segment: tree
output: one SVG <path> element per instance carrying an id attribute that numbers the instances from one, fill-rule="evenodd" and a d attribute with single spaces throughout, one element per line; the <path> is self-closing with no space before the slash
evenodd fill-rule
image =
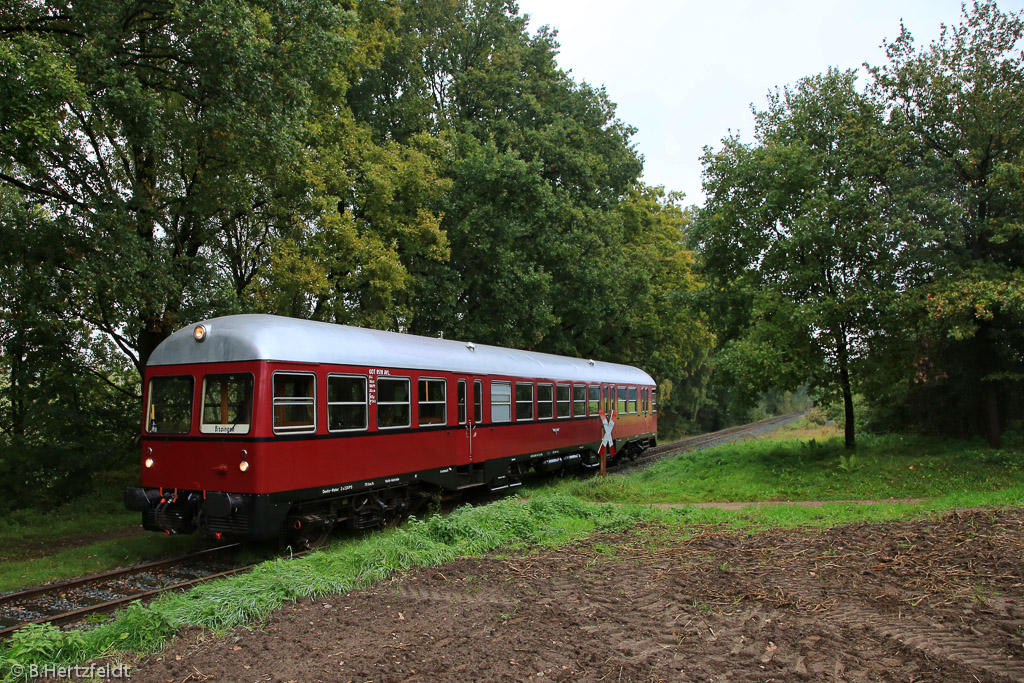
<path id="1" fill-rule="evenodd" d="M 372 127 L 376 141 L 406 141 L 427 133 L 447 145 L 438 172 L 452 183 L 435 204 L 451 257 L 414 272 L 417 306 L 410 331 L 571 355 L 636 363 L 683 388 L 705 360 L 712 338 L 688 300 L 697 286 L 683 232 L 689 219 L 678 206 L 683 198 L 641 184 L 642 161 L 630 143 L 634 130 L 615 117 L 615 107 L 604 90 L 575 82 L 556 65 L 557 36 L 545 27 L 530 35 L 514 4 L 505 0 L 367 0 L 358 4 L 363 30 L 393 37 L 380 42 L 381 58 L 347 94 L 356 119 Z"/>
<path id="2" fill-rule="evenodd" d="M 28 206 L 39 208 L 71 252 L 65 262 L 79 296 L 81 319 L 104 333 L 141 369 L 155 345 L 184 322 L 230 306 L 230 293 L 252 277 L 250 258 L 259 248 L 242 255 L 243 244 L 265 244 L 267 237 L 292 225 L 316 220 L 321 209 L 308 182 L 309 146 L 317 126 L 332 119 L 349 75 L 345 61 L 353 54 L 355 15 L 331 0 L 314 0 L 300 6 L 276 0 L 221 0 L 198 4 L 179 0 L 124 3 L 116 0 L 76 3 L 52 2 L 5 4 L 0 15 L 0 182 L 17 191 Z"/>
<path id="3" fill-rule="evenodd" d="M 1024 13 L 1002 13 L 994 2 L 976 2 L 964 11 L 963 23 L 956 27 L 944 27 L 938 41 L 918 50 L 905 26 L 896 40 L 886 46 L 889 63 L 872 69 L 875 91 L 887 101 L 895 128 L 907 138 L 916 163 L 900 200 L 920 215 L 930 236 L 922 241 L 919 257 L 929 268 L 907 309 L 910 321 L 904 331 L 918 340 L 919 353 L 910 366 L 918 369 L 918 388 L 926 388 L 934 405 L 936 395 L 945 394 L 941 420 L 957 423 L 957 414 L 977 415 L 990 444 L 998 445 L 1012 390 L 1024 380 L 1024 361 L 1018 351 L 1024 339 L 1024 234 L 1020 223 L 1024 201 L 1024 56 L 1019 46 L 1024 35 Z"/>
<path id="4" fill-rule="evenodd" d="M 749 399 L 769 388 L 793 390 L 805 382 L 827 394 L 839 396 L 844 406 L 846 448 L 855 448 L 855 368 L 878 329 L 878 314 L 908 277 L 907 249 L 890 198 L 886 176 L 893 163 L 893 150 L 886 144 L 881 105 L 856 89 L 856 73 L 830 70 L 825 74 L 807 78 L 770 96 L 767 109 L 756 113 L 756 144 L 745 144 L 735 136 L 725 138 L 720 152 L 706 150 L 703 161 L 707 203 L 698 214 L 693 230 L 701 264 L 720 300 L 737 303 L 750 314 L 723 318 L 734 327 L 719 327 L 723 341 L 717 361 L 719 367 Z"/>

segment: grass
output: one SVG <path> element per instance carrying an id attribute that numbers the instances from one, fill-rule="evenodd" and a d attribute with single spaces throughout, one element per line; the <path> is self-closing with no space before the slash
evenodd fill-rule
<path id="1" fill-rule="evenodd" d="M 660 462 L 637 474 L 614 474 L 604 478 L 562 480 L 542 488 L 542 492 L 565 494 L 594 502 L 679 503 L 746 501 L 842 500 L 906 498 L 940 498 L 950 493 L 991 492 L 1020 485 L 1024 478 L 1024 449 L 1017 447 L 993 451 L 978 443 L 903 436 L 861 436 L 857 451 L 851 455 L 844 450 L 841 438 L 800 440 L 791 436 L 736 443 L 685 454 Z M 809 429 L 798 427 L 792 432 Z"/>
<path id="2" fill-rule="evenodd" d="M 506 500 L 484 507 L 459 509 L 449 515 L 412 520 L 398 528 L 338 542 L 305 557 L 266 562 L 251 573 L 205 584 L 187 593 L 162 596 L 148 605 L 134 604 L 112 621 L 88 631 L 63 632 L 48 626 L 25 628 L 0 648 L 0 675 L 6 680 L 25 680 L 17 668 L 35 664 L 67 665 L 99 658 L 122 662 L 158 648 L 183 628 L 191 626 L 220 630 L 257 624 L 287 601 L 342 593 L 375 584 L 398 571 L 494 552 L 515 554 L 556 547 L 598 532 L 619 532 L 642 525 L 648 544 L 671 544 L 710 525 L 750 532 L 771 528 L 826 527 L 858 522 L 878 522 L 923 517 L 954 508 L 996 505 L 1024 506 L 1024 455 L 1018 447 L 993 452 L 978 445 L 904 437 L 864 437 L 854 460 L 845 456 L 840 442 L 806 425 L 793 428 L 783 438 L 723 446 L 673 459 L 631 476 L 613 475 L 604 480 L 565 480 L 527 493 L 527 500 Z M 863 505 L 835 502 L 813 508 L 783 505 L 730 511 L 689 506 L 656 509 L 645 503 L 713 500 L 847 499 L 923 497 L 925 502 Z M 812 440 L 801 442 L 794 433 Z"/>
<path id="3" fill-rule="evenodd" d="M 123 503 L 123 489 L 104 488 L 92 494 L 47 512 L 29 509 L 12 510 L 0 517 L 0 547 L 5 558 L 15 558 L 31 552 L 48 543 L 58 543 L 62 540 L 94 535 L 139 526 L 140 514 L 125 509 Z"/>
<path id="4" fill-rule="evenodd" d="M 169 537 L 152 533 L 124 536 L 126 532 L 140 529 L 140 513 L 127 511 L 122 504 L 123 488 L 106 487 L 99 490 L 94 494 L 46 513 L 30 510 L 16 510 L 4 516 L 0 521 L 0 593 L 52 581 L 91 574 L 197 549 L 203 546 L 204 541 L 196 536 Z M 93 542 L 81 544 L 83 538 L 95 538 Z"/>

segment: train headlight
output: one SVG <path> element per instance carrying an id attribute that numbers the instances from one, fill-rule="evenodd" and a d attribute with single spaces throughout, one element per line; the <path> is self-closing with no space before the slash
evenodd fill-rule
<path id="1" fill-rule="evenodd" d="M 155 463 L 154 459 L 150 457 L 145 459 L 144 464 L 147 469 L 153 467 Z"/>
<path id="2" fill-rule="evenodd" d="M 246 472 L 249 468 L 249 463 L 244 460 L 239 463 L 239 468 L 241 472 Z"/>
<path id="3" fill-rule="evenodd" d="M 193 331 L 193 336 L 196 342 L 201 342 L 205 341 L 208 332 L 206 327 L 201 324 L 195 327 Z"/>

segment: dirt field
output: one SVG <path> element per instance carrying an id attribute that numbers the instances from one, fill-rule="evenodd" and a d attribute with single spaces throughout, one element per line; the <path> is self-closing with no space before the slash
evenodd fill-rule
<path id="1" fill-rule="evenodd" d="M 219 639 L 196 632 L 184 633 L 169 649 L 133 666 L 132 683 L 200 681 L 459 681 L 1024 681 L 1024 510 L 969 510 L 922 522 L 851 526 L 823 531 L 776 531 L 747 536 L 717 528 L 695 528 L 690 539 L 654 526 L 623 535 L 597 537 L 565 549 L 521 556 L 497 556 L 406 573 L 375 589 L 287 607 L 257 631 L 237 630 Z"/>

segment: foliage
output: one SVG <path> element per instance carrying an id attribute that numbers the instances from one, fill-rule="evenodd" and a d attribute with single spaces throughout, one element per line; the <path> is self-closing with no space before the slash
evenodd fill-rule
<path id="1" fill-rule="evenodd" d="M 58 662 L 78 661 L 81 657 L 85 642 L 82 633 L 77 631 L 65 632 L 50 624 L 30 624 L 20 629 L 11 635 L 3 653 L 5 668 L 19 666 L 26 669 L 32 665 L 42 665 Z"/>
<path id="2" fill-rule="evenodd" d="M 991 445 L 997 445 L 1014 403 L 1018 405 L 1024 368 L 1018 349 L 1024 337 L 1024 283 L 1019 272 L 1024 263 L 1021 217 L 1024 200 L 1024 92 L 1019 88 L 1024 70 L 1024 13 L 1002 13 L 994 2 L 977 1 L 965 12 L 961 25 L 944 28 L 938 40 L 919 50 L 905 26 L 896 40 L 886 45 L 889 64 L 872 69 L 875 93 L 887 102 L 896 133 L 910 153 L 900 200 L 928 219 L 915 256 L 928 270 L 906 302 L 895 334 L 913 340 L 910 350 L 895 344 L 880 344 L 880 352 L 900 357 L 911 376 L 889 370 L 890 382 L 879 382 L 887 404 L 906 406 L 919 422 L 943 423 L 961 432 L 985 433 Z M 887 383 L 896 391 L 884 391 Z"/>
<path id="3" fill-rule="evenodd" d="M 701 267 L 713 283 L 702 296 L 722 342 L 716 354 L 717 376 L 748 401 L 765 388 L 787 389 L 805 382 L 827 401 L 842 396 L 847 447 L 854 445 L 854 392 L 867 396 L 872 425 L 896 430 L 909 425 L 961 435 L 983 433 L 995 447 L 1005 426 L 1021 420 L 1022 340 L 1024 305 L 1020 220 L 1024 183 L 1022 170 L 1024 101 L 1020 84 L 1024 71 L 1024 13 L 1002 13 L 993 1 L 965 6 L 961 25 L 944 28 L 938 40 L 918 50 L 906 28 L 887 47 L 888 64 L 873 68 L 867 93 L 855 88 L 854 73 L 832 70 L 771 94 L 767 109 L 757 113 L 756 141 L 749 145 L 733 135 L 704 157 L 707 200 L 692 229 Z"/>
<path id="4" fill-rule="evenodd" d="M 429 263 L 414 272 L 417 307 L 408 329 L 413 332 L 642 365 L 658 379 L 684 384 L 701 369 L 713 339 L 687 297 L 698 288 L 682 235 L 688 221 L 679 197 L 640 184 L 641 161 L 629 143 L 634 130 L 615 117 L 615 108 L 604 91 L 573 82 L 555 63 L 556 35 L 544 29 L 531 36 L 511 4 L 500 0 L 398 0 L 359 3 L 362 26 L 391 31 L 392 39 L 381 44 L 381 58 L 347 94 L 355 117 L 371 127 L 377 140 L 407 141 L 423 135 L 437 136 L 447 147 L 439 173 L 452 184 L 436 205 L 451 254 L 444 263 Z"/>
<path id="5" fill-rule="evenodd" d="M 767 109 L 756 114 L 756 145 L 743 144 L 736 135 L 725 140 L 721 152 L 704 152 L 706 204 L 699 212 L 692 234 L 699 247 L 703 269 L 722 296 L 716 305 L 720 308 L 743 296 L 749 317 L 722 331 L 726 341 L 716 362 L 749 399 L 772 387 L 793 391 L 806 381 L 812 388 L 839 396 L 846 406 L 847 448 L 854 447 L 852 369 L 878 325 L 876 313 L 905 279 L 911 266 L 900 257 L 905 252 L 897 229 L 902 218 L 889 209 L 886 171 L 892 164 L 892 152 L 877 132 L 883 129 L 881 107 L 856 89 L 856 73 L 832 70 L 770 95 Z"/>
<path id="6" fill-rule="evenodd" d="M 641 364 L 657 376 L 700 394 L 711 337 L 688 298 L 698 287 L 682 237 L 688 220 L 678 197 L 640 183 L 642 162 L 630 142 L 634 130 L 618 119 L 605 91 L 574 81 L 556 66 L 556 36 L 545 28 L 531 35 L 513 3 L 496 0 L 316 0 L 299 6 L 278 0 L 144 1 L 130 6 L 115 0 L 78 4 L 46 0 L 0 6 L 0 419 L 0 474 L 4 504 L 50 506 L 80 490 L 83 474 L 125 458 L 137 423 L 138 375 L 154 347 L 174 329 L 203 317 L 245 311 L 265 312 Z"/>

